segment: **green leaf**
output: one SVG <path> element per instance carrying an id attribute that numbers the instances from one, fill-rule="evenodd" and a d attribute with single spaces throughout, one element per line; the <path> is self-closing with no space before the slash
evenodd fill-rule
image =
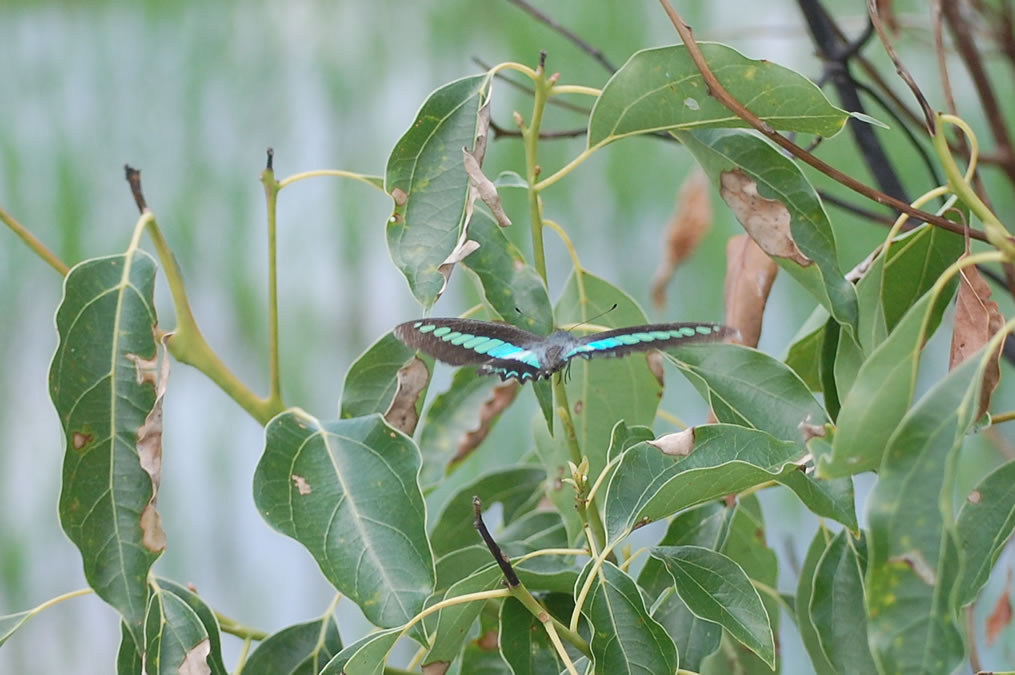
<path id="1" fill-rule="evenodd" d="M 666 355 L 710 403 L 717 418 L 723 422 L 748 426 L 764 431 L 781 440 L 793 442 L 802 446 L 804 439 L 800 424 L 823 425 L 828 421 L 827 415 L 803 381 L 783 363 L 762 352 L 737 345 L 718 343 L 695 344 L 667 350 Z"/>
<path id="2" fill-rule="evenodd" d="M 387 627 L 404 624 L 420 610 L 435 583 L 433 558 L 425 533 L 425 508 L 418 481 L 420 454 L 411 439 L 386 425 L 379 415 L 323 423 L 302 411 L 292 410 L 277 415 L 266 427 L 266 448 L 254 475 L 254 497 L 258 510 L 272 527 L 302 543 L 318 562 L 325 577 L 339 590 L 351 598 L 375 625 Z"/>
<path id="3" fill-rule="evenodd" d="M 589 458 L 589 475 L 597 476 L 604 467 L 612 429 L 618 420 L 625 420 L 628 426 L 652 426 L 663 388 L 650 370 L 645 355 L 635 354 L 622 359 L 574 360 L 571 367 L 571 378 L 567 386 L 567 393 L 578 442 L 582 453 Z M 581 322 L 609 309 L 616 303 L 617 308 L 601 317 L 596 322 L 610 328 L 615 328 L 648 323 L 644 313 L 631 297 L 605 280 L 583 271 L 572 273 L 556 306 L 556 317 L 561 324 Z M 562 444 L 554 466 L 546 468 L 549 475 L 570 475 L 565 466 L 568 460 L 567 447 Z"/>
<path id="4" fill-rule="evenodd" d="M 766 608 L 743 568 L 725 555 L 699 546 L 663 546 L 652 549 L 651 555 L 661 561 L 672 576 L 677 592 L 689 608 L 698 616 L 722 625 L 732 636 L 759 656 L 774 669 L 775 665 L 774 637 Z"/>
<path id="5" fill-rule="evenodd" d="M 896 328 L 874 351 L 861 367 L 854 383 L 843 400 L 831 451 L 815 455 L 819 475 L 830 478 L 851 475 L 876 468 L 880 462 L 890 435 L 896 430 L 912 399 L 915 387 L 920 350 L 926 337 L 922 329 L 924 319 L 931 307 L 932 293 L 928 292 L 908 311 Z M 938 302 L 946 301 L 949 296 L 942 294 Z"/>
<path id="6" fill-rule="evenodd" d="M 479 248 L 463 261 L 463 265 L 475 273 L 481 283 L 486 301 L 503 320 L 525 330 L 541 335 L 547 335 L 554 330 L 552 308 L 545 284 L 535 269 L 526 263 L 520 250 L 510 242 L 499 225 L 483 213 L 477 210 L 469 227 L 469 237 L 480 244 Z M 533 388 L 545 419 L 551 431 L 553 427 L 552 393 L 550 380 L 533 382 Z"/>
<path id="7" fill-rule="evenodd" d="M 440 610 L 437 618 L 436 627 L 429 634 L 433 636 L 433 642 L 422 662 L 423 667 L 438 662 L 451 662 L 458 656 L 473 624 L 483 609 L 485 601 L 475 600 L 451 605 Z M 503 575 L 498 565 L 492 564 L 453 584 L 444 595 L 445 600 L 474 593 L 496 589 L 504 583 Z"/>
<path id="8" fill-rule="evenodd" d="M 830 518 L 848 527 L 854 531 L 859 531 L 859 525 L 856 516 L 854 487 L 851 477 L 832 479 L 818 479 L 802 471 L 781 475 L 776 480 L 793 491 L 800 500 L 811 512 L 820 517 Z"/>
<path id="9" fill-rule="evenodd" d="M 245 675 L 318 675 L 334 656 L 342 650 L 342 643 L 334 617 L 330 614 L 319 619 L 286 627 L 265 639 L 250 655 L 242 670 Z"/>
<path id="10" fill-rule="evenodd" d="M 709 127 L 743 127 L 748 125 L 708 93 L 703 79 L 684 45 L 675 45 L 636 52 L 609 80 L 593 108 L 588 127 L 588 147 L 593 148 L 626 136 L 668 129 L 697 129 Z M 848 116 L 846 112 L 833 106 L 816 85 L 798 73 L 766 60 L 751 60 L 732 48 L 716 43 L 698 43 L 703 54 L 719 80 L 735 99 L 748 102 L 748 108 L 775 129 L 832 136 L 842 128 Z"/>
<path id="11" fill-rule="evenodd" d="M 818 628 L 811 614 L 810 605 L 814 587 L 814 578 L 818 564 L 832 539 L 832 534 L 821 525 L 810 544 L 798 580 L 795 606 L 796 620 L 802 640 L 811 659 L 812 665 L 818 675 L 835 675 L 836 673 L 822 646 Z M 867 626 L 864 618 L 863 626 Z"/>
<path id="12" fill-rule="evenodd" d="M 692 152 L 721 194 L 724 194 L 723 175 L 739 171 L 756 184 L 758 196 L 781 203 L 787 212 L 792 240 L 811 264 L 804 265 L 788 257 L 772 257 L 778 264 L 835 317 L 836 321 L 854 331 L 857 325 L 857 300 L 854 288 L 845 278 L 839 266 L 835 235 L 817 193 L 797 164 L 763 138 L 741 131 L 714 131 L 675 132 L 676 137 Z"/>
<path id="13" fill-rule="evenodd" d="M 817 306 L 791 341 L 791 345 L 784 360 L 785 364 L 795 372 L 812 392 L 819 392 L 823 390 L 821 377 L 821 361 L 825 332 L 825 326 L 829 317 L 828 312 L 823 307 Z"/>
<path id="14" fill-rule="evenodd" d="M 420 481 L 425 491 L 435 486 L 455 469 L 459 460 L 460 445 L 467 434 L 479 428 L 481 410 L 498 387 L 513 386 L 502 382 L 497 378 L 479 375 L 475 368 L 459 368 L 454 374 L 449 389 L 434 398 L 423 419 L 419 442 L 423 460 Z M 491 428 L 496 422 L 496 418 L 489 422 Z"/>
<path id="15" fill-rule="evenodd" d="M 544 673 L 557 673 L 563 671 L 564 667 L 541 622 L 518 601 L 513 598 L 506 598 L 501 606 L 500 615 L 499 644 L 502 657 L 509 664 L 514 675 L 540 675 Z"/>
<path id="16" fill-rule="evenodd" d="M 873 673 L 877 670 L 869 649 L 867 637 L 867 621 L 863 580 L 862 541 L 854 541 L 847 530 L 842 530 L 830 543 L 820 558 L 814 573 L 809 613 L 818 634 L 820 644 L 830 664 L 838 673 Z"/>
<path id="17" fill-rule="evenodd" d="M 150 596 L 144 627 L 145 650 L 144 661 L 147 675 L 177 675 L 190 672 L 202 672 L 202 667 L 207 665 L 206 660 L 210 652 L 210 641 L 201 620 L 187 602 L 175 594 L 155 588 Z"/>
<path id="18" fill-rule="evenodd" d="M 905 313 L 937 280 L 948 267 L 959 259 L 964 249 L 962 235 L 925 223 L 897 238 L 889 249 L 888 261 L 884 270 L 884 286 L 882 294 L 884 316 L 889 332 L 895 327 Z M 929 331 L 933 332 L 939 322 L 946 305 L 939 305 L 932 317 Z"/>
<path id="19" fill-rule="evenodd" d="M 647 675 L 675 672 L 678 660 L 675 646 L 663 627 L 650 616 L 637 585 L 629 576 L 610 562 L 605 562 L 599 570 L 583 613 L 592 625 L 593 632 L 590 644 L 597 673 L 643 673 Z M 591 561 L 579 576 L 583 582 L 591 568 Z"/>
<path id="20" fill-rule="evenodd" d="M 55 317 L 60 341 L 50 369 L 50 393 L 66 438 L 62 488 L 59 509 L 62 528 L 81 552 L 85 576 L 95 593 L 121 613 L 135 641 L 140 644 L 148 593 L 146 580 L 149 570 L 164 548 L 165 542 L 154 503 L 156 488 L 151 474 L 142 466 L 138 448 L 139 432 L 156 404 L 154 363 L 158 357 L 154 333 L 156 322 L 153 295 L 156 268 L 154 260 L 142 251 L 85 261 L 75 266 L 65 279 L 63 299 Z"/>
<path id="21" fill-rule="evenodd" d="M 507 170 L 499 173 L 497 177 L 493 180 L 495 186 L 499 189 L 506 188 L 519 188 L 527 190 L 529 186 L 527 181 L 516 172 Z"/>
<path id="22" fill-rule="evenodd" d="M 795 463 L 805 452 L 795 444 L 779 441 L 763 432 L 734 425 L 717 424 L 694 427 L 686 432 L 693 435 L 693 450 L 691 454 L 676 461 L 653 445 L 641 443 L 628 450 L 610 480 L 605 501 L 605 521 L 609 542 L 617 542 L 638 526 L 661 519 L 687 508 L 742 491 L 786 473 L 799 471 Z"/>
<path id="23" fill-rule="evenodd" d="M 956 623 L 961 555 L 953 520 L 953 507 L 955 463 L 962 439 L 974 421 L 984 365 L 982 349 L 939 381 L 902 419 L 889 440 L 877 482 L 868 502 L 869 538 L 869 560 L 866 577 L 870 648 L 881 672 L 951 672 L 963 658 L 963 640 Z"/>
<path id="24" fill-rule="evenodd" d="M 386 412 L 397 389 L 396 377 L 399 369 L 405 365 L 414 357 L 415 351 L 405 345 L 389 332 L 368 348 L 351 366 L 345 377 L 340 408 L 340 417 L 344 419 Z M 433 358 L 422 356 L 432 373 Z M 422 409 L 422 403 L 425 396 L 425 389 L 419 398 L 418 408 Z"/>
<path id="25" fill-rule="evenodd" d="M 386 658 L 402 634 L 403 629 L 399 627 L 374 632 L 347 646 L 329 662 L 321 672 L 321 675 L 383 675 Z"/>
<path id="26" fill-rule="evenodd" d="M 959 512 L 956 526 L 961 550 L 966 561 L 960 582 L 959 603 L 963 606 L 972 602 L 987 581 L 991 570 L 1015 529 L 1015 460 L 1000 466 L 981 480 L 963 503 Z"/>
<path id="27" fill-rule="evenodd" d="M 432 306 L 445 283 L 438 267 L 456 247 L 462 225 L 469 184 L 463 161 L 462 147 L 473 147 L 482 95 L 488 79 L 485 74 L 454 81 L 432 92 L 420 109 L 413 124 L 397 143 L 388 159 L 384 190 L 393 196 L 395 207 L 386 227 L 389 251 L 396 266 L 405 276 L 414 295 L 425 308 Z"/>
<path id="28" fill-rule="evenodd" d="M 440 510 L 429 538 L 435 555 L 442 556 L 461 547 L 481 541 L 474 527 L 475 518 L 472 501 L 473 496 L 479 496 L 485 510 L 497 502 L 502 503 L 503 521 L 508 523 L 532 509 L 542 496 L 542 487 L 546 477 L 545 470 L 535 466 L 521 466 L 493 471 L 478 478 L 458 491 Z"/>
<path id="29" fill-rule="evenodd" d="M 610 443 L 607 454 L 607 459 L 611 461 L 633 446 L 641 442 L 655 439 L 655 434 L 650 427 L 636 425 L 629 428 L 624 420 L 620 420 L 614 426 L 611 432 Z"/>
<path id="30" fill-rule="evenodd" d="M 656 599 L 652 607 L 652 616 L 663 626 L 674 641 L 680 658 L 680 665 L 684 670 L 699 671 L 703 660 L 719 648 L 722 631 L 720 625 L 696 616 L 674 591 L 673 580 L 660 560 L 651 556 L 646 562 L 638 578 L 638 584 L 649 597 Z M 728 527 L 733 510 L 716 501 L 687 510 L 674 517 L 659 546 L 697 545 L 714 550 L 720 546 Z"/>
<path id="31" fill-rule="evenodd" d="M 210 667 L 212 675 L 224 675 L 228 673 L 223 662 L 220 631 L 220 626 L 215 614 L 196 593 L 177 583 L 167 579 L 159 578 L 156 583 L 164 591 L 175 595 L 192 609 L 201 622 L 208 636 L 211 648 L 206 663 Z M 250 671 L 247 667 L 244 671 L 250 675 Z"/>
<path id="32" fill-rule="evenodd" d="M 117 675 L 138 675 L 144 672 L 144 664 L 140 653 L 128 627 L 121 620 L 121 639 L 116 660 L 116 671 Z"/>

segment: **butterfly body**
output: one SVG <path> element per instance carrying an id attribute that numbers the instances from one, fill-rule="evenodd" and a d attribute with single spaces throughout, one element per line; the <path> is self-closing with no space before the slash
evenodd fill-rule
<path id="1" fill-rule="evenodd" d="M 579 337 L 561 329 L 543 337 L 506 324 L 468 319 L 436 318 L 406 322 L 395 327 L 394 334 L 402 342 L 450 365 L 478 365 L 480 373 L 499 375 L 503 381 L 512 378 L 522 382 L 547 378 L 562 369 L 574 358 L 613 357 L 691 342 L 717 341 L 734 334 L 733 330 L 717 324 L 697 323 L 651 324 L 612 330 Z"/>

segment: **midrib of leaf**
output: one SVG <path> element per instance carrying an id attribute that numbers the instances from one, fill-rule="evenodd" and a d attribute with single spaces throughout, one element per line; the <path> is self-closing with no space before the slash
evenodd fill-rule
<path id="1" fill-rule="evenodd" d="M 695 586 L 701 590 L 714 606 L 718 608 L 722 614 L 728 616 L 747 633 L 753 635 L 753 632 L 734 614 L 726 609 L 727 608 L 717 601 L 712 593 L 707 590 L 693 575 L 688 575 Z M 685 558 L 680 558 L 680 564 L 706 573 L 711 576 L 716 576 L 709 568 L 699 565 Z M 759 596 L 758 600 L 767 618 L 767 610 Z M 745 578 L 750 579 L 744 571 Z M 698 615 L 692 610 L 692 614 Z"/>

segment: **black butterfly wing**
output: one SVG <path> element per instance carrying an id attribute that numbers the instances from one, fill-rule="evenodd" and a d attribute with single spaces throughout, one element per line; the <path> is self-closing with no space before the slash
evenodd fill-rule
<path id="1" fill-rule="evenodd" d="M 544 340 L 539 336 L 507 324 L 468 319 L 436 318 L 406 322 L 395 327 L 394 335 L 405 344 L 450 365 L 481 365 L 480 372 L 487 374 L 497 374 L 504 380 L 511 378 L 522 380 L 539 378 L 543 368 L 536 347 Z"/>
<path id="2" fill-rule="evenodd" d="M 587 359 L 605 356 L 621 356 L 635 352 L 642 352 L 695 342 L 704 342 L 719 341 L 737 334 L 737 330 L 719 324 L 707 323 L 672 323 L 634 326 L 591 334 L 577 339 L 578 344 L 570 349 L 565 355 L 565 359 L 581 356 Z"/>

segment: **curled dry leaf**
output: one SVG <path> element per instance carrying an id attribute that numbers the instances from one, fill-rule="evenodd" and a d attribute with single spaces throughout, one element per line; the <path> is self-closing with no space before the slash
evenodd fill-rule
<path id="1" fill-rule="evenodd" d="M 447 287 L 448 282 L 455 265 L 463 260 L 481 246 L 476 241 L 467 239 L 467 230 L 463 229 L 462 233 L 455 248 L 438 267 L 438 271 L 443 275 L 444 281 L 438 295 L 438 297 L 444 293 Z"/>
<path id="2" fill-rule="evenodd" d="M 447 661 L 436 661 L 424 665 L 420 668 L 423 675 L 444 675 L 449 669 L 451 664 Z"/>
<path id="3" fill-rule="evenodd" d="M 211 652 L 210 639 L 204 638 L 195 646 L 187 650 L 183 661 L 180 665 L 177 671 L 177 675 L 210 675 L 211 669 L 207 662 L 207 658 Z"/>
<path id="4" fill-rule="evenodd" d="M 654 440 L 647 441 L 649 444 L 657 448 L 667 455 L 675 457 L 684 457 L 689 455 L 693 451 L 694 441 L 694 426 L 682 431 L 664 435 Z"/>
<path id="5" fill-rule="evenodd" d="M 414 356 L 408 363 L 398 370 L 396 377 L 397 384 L 395 393 L 390 404 L 384 415 L 385 421 L 391 426 L 401 431 L 407 435 L 412 436 L 418 421 L 418 413 L 416 405 L 420 395 L 426 387 L 430 374 L 426 364 L 419 358 Z"/>
<path id="6" fill-rule="evenodd" d="M 663 358 L 659 351 L 651 351 L 646 354 L 646 360 L 651 373 L 655 376 L 661 388 L 665 386 L 664 375 Z M 661 399 L 663 392 L 660 390 L 658 395 Z"/>
<path id="7" fill-rule="evenodd" d="M 739 222 L 764 251 L 771 256 L 790 259 L 802 266 L 809 266 L 813 262 L 803 254 L 792 237 L 791 226 L 791 214 L 783 203 L 777 200 L 765 198 L 759 194 L 756 182 L 739 168 L 721 173 L 720 195 L 731 209 Z"/>
<path id="8" fill-rule="evenodd" d="M 711 227 L 713 216 L 710 199 L 708 176 L 698 167 L 683 183 L 678 194 L 675 212 L 664 232 L 665 243 L 662 257 L 653 278 L 651 291 L 653 302 L 658 309 L 664 306 L 666 288 L 677 266 L 694 252 Z"/>
<path id="9" fill-rule="evenodd" d="M 986 644 L 991 647 L 1000 634 L 1011 624 L 1013 616 L 1013 611 L 1010 594 L 1012 580 L 1010 571 L 1003 591 L 997 601 L 991 613 L 988 617 L 986 623 Z"/>
<path id="10" fill-rule="evenodd" d="M 449 467 L 462 461 L 469 456 L 489 434 L 493 422 L 514 400 L 520 387 L 518 381 L 510 381 L 495 387 L 489 396 L 480 407 L 478 424 L 475 428 L 464 433 L 459 440 L 456 453 L 449 463 Z"/>
<path id="11" fill-rule="evenodd" d="M 495 185 L 483 172 L 479 163 L 473 155 L 467 149 L 463 148 L 464 165 L 470 181 L 470 190 L 469 207 L 470 211 L 477 195 L 490 209 L 496 220 L 501 227 L 510 226 L 511 222 L 504 210 Z"/>
<path id="12" fill-rule="evenodd" d="M 975 267 L 971 266 L 963 269 L 957 299 L 950 355 L 949 369 L 953 369 L 985 345 L 1004 325 L 1004 318 L 1001 314 L 997 303 L 990 300 L 991 290 Z M 975 418 L 979 419 L 988 409 L 991 396 L 999 381 L 1001 345 L 999 344 L 997 352 L 993 354 L 984 374 L 980 395 L 980 406 Z"/>
<path id="13" fill-rule="evenodd" d="M 154 359 L 146 360 L 134 354 L 125 355 L 136 365 L 138 383 L 150 382 L 155 388 L 156 397 L 153 407 L 146 417 L 145 421 L 137 430 L 136 447 L 139 465 L 150 477 L 152 484 L 152 496 L 140 515 L 139 523 L 142 530 L 142 545 L 151 552 L 159 552 L 166 548 L 166 537 L 156 505 L 161 480 L 163 421 L 163 402 L 169 375 L 169 361 L 163 337 Z"/>
<path id="14" fill-rule="evenodd" d="M 725 324 L 739 330 L 739 342 L 750 347 L 758 347 L 766 302 L 779 267 L 758 245 L 752 238 L 744 233 L 730 238 L 727 244 L 727 270 L 724 289 L 725 309 Z"/>

